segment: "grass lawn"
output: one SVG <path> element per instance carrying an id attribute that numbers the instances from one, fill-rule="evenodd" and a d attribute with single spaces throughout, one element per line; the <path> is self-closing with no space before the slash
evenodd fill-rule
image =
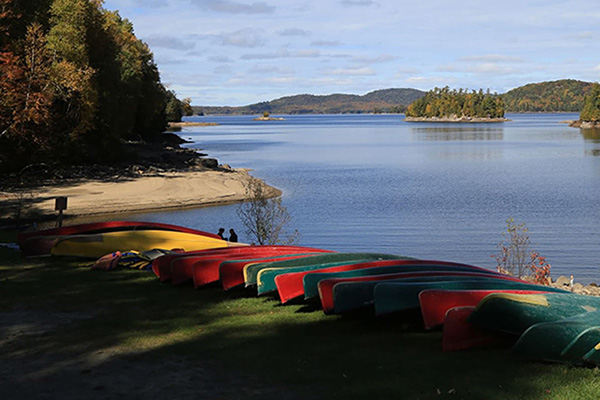
<path id="1" fill-rule="evenodd" d="M 407 322 L 395 317 L 380 319 L 369 316 L 342 317 L 325 315 L 320 311 L 305 304 L 282 306 L 272 297 L 256 297 L 253 292 L 240 289 L 225 292 L 216 286 L 198 290 L 189 285 L 175 287 L 161 283 L 150 272 L 124 270 L 111 272 L 89 271 L 80 261 L 53 258 L 25 259 L 18 252 L 0 247 L 0 399 L 39 398 L 95 398 L 285 399 L 600 399 L 600 370 L 524 361 L 510 354 L 510 349 L 493 349 L 451 353 L 441 352 L 441 332 L 424 332 L 417 321 Z M 0 242 L 15 240 L 4 232 Z"/>

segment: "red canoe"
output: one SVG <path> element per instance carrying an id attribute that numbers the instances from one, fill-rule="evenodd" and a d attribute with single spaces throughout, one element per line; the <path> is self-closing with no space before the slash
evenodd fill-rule
<path id="1" fill-rule="evenodd" d="M 243 251 L 253 246 L 242 246 L 238 247 L 231 247 L 212 249 L 184 252 L 176 254 L 171 254 L 159 257 L 152 262 L 152 270 L 156 276 L 160 279 L 161 282 L 169 281 L 171 278 L 171 263 L 175 260 L 181 257 L 188 257 L 192 256 L 205 257 L 214 257 L 226 254 L 235 254 Z"/>
<path id="2" fill-rule="evenodd" d="M 173 284 L 176 285 L 192 279 L 196 282 L 194 276 L 194 270 L 201 267 L 204 271 L 196 273 L 199 280 L 201 275 L 205 277 L 197 283 L 204 282 L 203 284 L 214 282 L 220 280 L 220 265 L 225 262 L 229 261 L 254 259 L 259 261 L 265 258 L 277 257 L 292 254 L 303 253 L 303 249 L 293 249 L 269 248 L 262 246 L 264 248 L 256 249 L 245 252 L 240 252 L 233 254 L 226 254 L 216 255 L 209 257 L 202 257 L 194 256 L 179 258 L 171 262 L 171 279 Z M 197 284 L 196 288 L 202 284 Z M 313 255 L 313 253 L 305 253 Z"/>
<path id="3" fill-rule="evenodd" d="M 235 257 L 219 258 L 200 260 L 192 265 L 192 278 L 194 282 L 194 287 L 202 286 L 220 280 L 220 266 L 222 262 L 233 260 L 245 260 L 255 258 L 263 258 L 288 255 L 296 255 L 302 253 L 307 254 L 317 252 L 321 253 L 330 251 L 299 246 L 258 246 L 257 251 L 251 252 L 244 254 L 236 255 Z M 241 273 L 243 280 L 243 266 Z"/>
<path id="4" fill-rule="evenodd" d="M 460 307 L 475 306 L 486 296 L 493 293 L 510 293 L 521 294 L 544 293 L 543 289 L 539 291 L 527 290 L 450 290 L 430 289 L 420 292 L 419 299 L 425 329 L 431 329 L 437 326 L 444 324 L 446 314 L 451 308 Z"/>
<path id="5" fill-rule="evenodd" d="M 468 322 L 468 318 L 474 310 L 475 306 L 468 306 L 464 307 L 457 307 L 449 309 L 444 320 L 444 324 L 442 342 L 442 351 L 454 351 L 463 350 L 475 347 L 505 345 L 514 342 L 514 338 L 501 333 L 482 329 Z"/>
<path id="6" fill-rule="evenodd" d="M 326 279 L 319 282 L 318 287 L 323 311 L 327 314 L 334 313 L 334 296 L 333 292 L 335 285 L 340 283 L 359 282 L 380 281 L 418 277 L 443 276 L 455 276 L 468 278 L 471 277 L 488 277 L 492 276 L 493 278 L 511 280 L 519 280 L 516 278 L 503 275 L 490 275 L 489 273 L 456 271 L 431 271 L 423 270 L 425 271 L 388 274 L 383 275 L 342 278 Z"/>
<path id="7" fill-rule="evenodd" d="M 251 263 L 274 262 L 300 258 L 314 256 L 327 251 L 318 249 L 314 249 L 315 251 L 302 254 L 298 253 L 287 255 L 256 259 L 232 260 L 222 262 L 219 267 L 219 276 L 224 290 L 228 290 L 234 287 L 242 285 L 245 283 L 243 271 L 245 266 Z"/>
<path id="8" fill-rule="evenodd" d="M 27 256 L 34 256 L 49 255 L 52 248 L 57 239 L 65 236 L 102 233 L 129 230 L 165 230 L 202 235 L 218 239 L 217 235 L 210 233 L 180 226 L 175 225 L 151 222 L 127 221 L 109 221 L 102 222 L 82 224 L 44 230 L 21 233 L 18 237 L 18 243 L 23 253 Z"/>
<path id="9" fill-rule="evenodd" d="M 359 263 L 340 265 L 333 267 L 329 267 L 317 270 L 310 270 L 284 274 L 275 277 L 275 281 L 279 295 L 282 304 L 287 302 L 293 299 L 304 295 L 304 288 L 303 279 L 307 274 L 316 273 L 325 273 L 349 271 L 362 269 L 391 266 L 414 265 L 432 264 L 441 265 L 471 267 L 467 265 L 450 262 L 426 260 L 377 260 L 375 261 L 363 262 Z M 479 267 L 472 266 L 473 270 L 479 270 Z"/>

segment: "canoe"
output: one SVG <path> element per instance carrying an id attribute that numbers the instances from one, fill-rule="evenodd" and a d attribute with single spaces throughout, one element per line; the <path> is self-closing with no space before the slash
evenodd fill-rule
<path id="1" fill-rule="evenodd" d="M 256 259 L 254 261 L 248 258 L 253 256 L 251 255 L 231 257 L 227 259 L 213 260 L 204 260 L 194 263 L 192 267 L 192 277 L 195 288 L 211 283 L 216 282 L 220 280 L 220 267 L 222 263 L 229 260 L 238 261 L 243 261 L 243 266 L 257 262 L 262 262 L 263 256 L 269 256 L 267 260 L 282 258 L 286 260 L 295 260 L 310 257 L 315 253 L 302 253 L 298 254 L 299 249 L 289 249 L 286 250 L 266 252 L 259 255 L 255 255 Z"/>
<path id="2" fill-rule="evenodd" d="M 94 234 L 119 231 L 152 229 L 150 230 L 163 230 L 196 234 L 214 238 L 220 239 L 218 235 L 198 230 L 175 225 L 151 222 L 129 221 L 108 221 L 104 222 L 100 222 L 74 225 L 57 228 L 28 232 L 22 233 L 18 235 L 18 245 L 25 256 L 36 256 L 49 255 L 57 239 L 65 236 L 87 234 Z"/>
<path id="3" fill-rule="evenodd" d="M 503 279 L 496 277 L 493 279 L 481 279 L 475 280 L 471 279 L 460 281 L 433 282 L 413 283 L 381 283 L 374 289 L 376 314 L 382 314 L 416 308 L 419 308 L 419 300 L 418 296 L 421 291 L 431 289 L 468 290 L 514 289 L 525 290 L 539 290 L 542 286 L 521 281 L 515 278 L 509 277 Z M 555 292 L 565 292 L 559 289 L 544 287 L 543 290 L 547 290 Z"/>
<path id="4" fill-rule="evenodd" d="M 591 296 L 579 295 L 564 291 L 560 293 L 526 294 L 517 294 L 499 293 L 488 295 L 480 302 L 470 318 L 471 322 L 487 329 L 519 335 L 531 326 L 538 323 L 554 321 L 587 312 L 600 310 L 600 298 Z"/>
<path id="5" fill-rule="evenodd" d="M 314 249 L 310 247 L 294 246 L 280 246 L 270 245 L 266 246 L 247 246 L 213 250 L 210 252 L 192 252 L 186 253 L 165 261 L 158 266 L 161 277 L 161 281 L 172 279 L 174 284 L 178 284 L 194 278 L 194 265 L 200 261 L 207 262 L 210 258 L 211 264 L 207 271 L 211 272 L 211 277 L 217 279 L 211 279 L 210 282 L 218 280 L 219 276 L 219 264 L 224 261 L 231 260 L 239 260 L 244 259 L 270 257 L 288 254 L 304 253 L 320 251 L 324 252 L 328 250 Z"/>
<path id="6" fill-rule="evenodd" d="M 508 337 L 497 332 L 488 331 L 469 323 L 467 319 L 475 307 L 469 306 L 464 307 L 457 307 L 449 309 L 445 318 L 442 339 L 442 350 L 445 352 L 463 350 L 476 347 L 482 347 L 502 345 L 507 345 L 514 342 L 514 338 Z"/>
<path id="7" fill-rule="evenodd" d="M 142 251 L 152 250 L 156 248 L 168 250 L 175 249 L 182 249 L 186 251 L 244 245 L 239 243 L 231 243 L 223 240 L 201 235 L 188 233 L 162 230 L 130 230 L 95 234 L 75 235 L 58 238 L 51 251 L 53 256 L 72 256 L 97 258 L 116 251 L 127 251 L 131 250 Z"/>
<path id="8" fill-rule="evenodd" d="M 375 253 L 331 253 L 300 259 L 269 263 L 260 263 L 248 265 L 244 268 L 244 277 L 246 286 L 252 286 L 257 284 L 257 277 L 259 270 L 267 268 L 279 268 L 298 267 L 315 265 L 320 265 L 324 267 L 330 267 L 335 265 L 325 265 L 328 264 L 339 263 L 336 265 L 342 265 L 354 262 L 363 262 L 377 260 L 388 260 L 393 259 L 397 260 L 408 259 L 412 259 L 409 257 L 389 254 Z"/>
<path id="9" fill-rule="evenodd" d="M 474 270 L 472 269 L 484 270 L 477 267 L 456 263 L 428 260 L 383 260 L 361 263 L 357 263 L 347 264 L 335 267 L 322 268 L 317 271 L 311 270 L 279 274 L 275 278 L 275 284 L 282 303 L 283 304 L 297 297 L 305 295 L 305 286 L 304 277 L 308 275 L 323 279 L 341 276 L 333 274 L 345 272 L 352 276 L 360 276 L 360 271 L 354 274 L 349 271 L 355 271 L 378 267 L 399 267 L 399 271 L 390 271 L 393 272 L 402 272 L 401 266 L 408 268 L 406 271 L 411 271 L 418 265 L 430 265 L 434 264 L 451 268 L 464 268 L 464 270 Z M 313 286 L 314 292 L 314 297 L 318 296 L 317 284 L 320 279 L 316 279 Z M 372 271 L 369 275 L 374 274 Z"/>
<path id="10" fill-rule="evenodd" d="M 409 273 L 372 276 L 345 278 L 328 279 L 319 282 L 319 293 L 321 297 L 324 311 L 329 310 L 329 305 L 324 302 L 325 298 L 330 296 L 333 301 L 333 313 L 345 313 L 374 305 L 377 285 L 392 285 L 419 284 L 425 287 L 439 283 L 450 283 L 467 280 L 477 281 L 481 280 L 502 281 L 507 280 L 513 282 L 516 278 L 499 275 L 476 272 L 454 271 L 421 271 Z M 414 294 L 414 299 L 410 297 L 403 299 L 404 305 L 397 302 L 389 304 L 399 309 L 387 309 L 388 303 L 381 305 L 375 310 L 380 314 L 396 311 L 403 311 L 419 307 L 418 292 Z"/>
<path id="11" fill-rule="evenodd" d="M 600 349 L 598 345 L 600 342 L 600 326 L 593 326 L 585 329 L 580 333 L 564 348 L 560 354 L 560 358 L 565 361 L 576 364 L 592 363 L 596 365 L 600 365 L 600 360 L 598 352 Z"/>
<path id="12" fill-rule="evenodd" d="M 549 322 L 543 322 L 535 324 L 528 328 L 521 336 L 515 344 L 513 348 L 513 352 L 518 355 L 530 359 L 557 362 L 573 362 L 572 358 L 565 358 L 561 355 L 570 349 L 575 354 L 573 347 L 579 338 L 586 335 L 584 333 L 592 328 L 600 327 L 600 311 L 593 311 L 562 319 Z M 594 362 L 593 355 L 594 346 L 583 357 L 583 361 Z M 581 345 L 577 345 L 579 353 L 582 353 Z"/>
<path id="13" fill-rule="evenodd" d="M 247 248 L 253 246 L 249 246 L 245 247 L 229 247 L 213 249 L 194 251 L 183 252 L 175 254 L 163 256 L 153 261 L 152 266 L 152 270 L 162 283 L 171 280 L 171 263 L 176 259 L 182 257 L 188 257 L 193 255 L 200 256 L 213 256 L 221 254 L 231 254 L 246 251 Z"/>
<path id="14" fill-rule="evenodd" d="M 499 275 L 494 271 L 464 264 L 439 261 L 423 261 L 421 265 L 418 261 L 407 265 L 399 264 L 396 266 L 384 266 L 372 268 L 333 272 L 324 272 L 319 271 L 308 274 L 303 278 L 303 287 L 305 294 L 305 299 L 308 299 L 320 296 L 318 286 L 319 282 L 325 279 L 331 279 L 370 276 L 380 275 L 384 274 L 417 271 L 427 269 L 433 271 L 454 271 L 475 272 L 494 275 Z"/>
<path id="15" fill-rule="evenodd" d="M 252 258 L 254 259 L 249 258 L 238 260 L 225 261 L 220 264 L 219 269 L 219 276 L 224 290 L 228 290 L 234 287 L 245 284 L 243 272 L 245 266 L 251 263 L 262 262 L 273 262 L 318 255 L 318 253 L 331 252 L 327 250 L 314 249 L 316 252 L 309 252 L 278 256 L 260 259 Z"/>
<path id="16" fill-rule="evenodd" d="M 321 264 L 296 267 L 280 268 L 269 268 L 261 269 L 257 276 L 257 289 L 258 295 L 278 290 L 276 279 L 280 276 L 293 273 L 308 273 L 330 268 L 324 268 Z M 406 263 L 413 265 L 420 262 L 419 260 L 405 259 L 403 260 L 380 260 L 368 262 L 359 262 L 355 264 L 346 264 L 345 267 L 361 266 L 363 271 L 370 266 L 375 267 L 380 267 L 390 273 L 399 272 L 403 272 L 407 270 L 411 270 L 411 267 L 403 265 Z M 414 270 L 423 269 L 417 266 L 413 266 Z M 344 267 L 344 265 L 336 267 Z"/>
<path id="17" fill-rule="evenodd" d="M 419 293 L 419 301 L 425 329 L 431 329 L 444 324 L 446 313 L 451 309 L 457 307 L 475 307 L 485 296 L 495 293 L 531 294 L 544 293 L 543 289 L 537 290 L 435 290 L 425 290 Z"/>

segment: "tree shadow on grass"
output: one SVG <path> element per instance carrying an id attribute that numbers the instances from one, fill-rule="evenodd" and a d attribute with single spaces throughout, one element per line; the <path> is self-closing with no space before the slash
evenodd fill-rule
<path id="1" fill-rule="evenodd" d="M 512 356 L 508 349 L 478 350 L 459 353 L 442 353 L 440 332 L 424 332 L 401 315 L 378 318 L 369 315 L 325 316 L 321 311 L 299 312 L 306 305 L 298 304 L 276 307 L 276 299 L 257 297 L 245 290 L 222 291 L 218 286 L 194 291 L 190 285 L 177 287 L 161 284 L 151 274 L 141 271 L 91 272 L 72 263 L 52 259 L 31 265 L 28 261 L 0 267 L 4 279 L 0 279 L 0 314 L 5 322 L 0 346 L 3 398 L 111 398 L 122 396 L 127 398 L 288 399 L 350 399 L 379 398 L 437 399 L 447 397 L 467 399 L 495 399 L 584 398 L 598 388 L 598 372 L 594 370 L 525 362 Z"/>

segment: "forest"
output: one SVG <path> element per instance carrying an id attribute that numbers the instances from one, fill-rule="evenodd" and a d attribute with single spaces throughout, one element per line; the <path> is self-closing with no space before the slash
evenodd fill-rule
<path id="1" fill-rule="evenodd" d="M 117 13 L 103 8 L 101 0 L 38 0 L 34 1 L 0 0 L 0 171 L 17 170 L 30 163 L 53 162 L 68 164 L 109 162 L 119 157 L 120 144 L 126 141 L 153 141 L 164 131 L 168 119 L 180 119 L 189 103 L 178 100 L 173 92 L 166 89 L 161 83 L 158 69 L 148 46 L 135 36 L 132 24 Z"/>
<path id="2" fill-rule="evenodd" d="M 569 79 L 528 84 L 511 90 L 505 93 L 503 97 L 508 112 L 580 112 L 582 109 L 584 98 L 592 86 L 592 82 L 587 82 Z"/>
<path id="3" fill-rule="evenodd" d="M 428 92 L 424 96 L 410 104 L 406 111 L 406 117 L 445 118 L 504 118 L 504 103 L 501 96 L 497 94 L 492 94 L 489 90 L 485 92 L 481 89 L 478 91 L 469 91 L 464 89 L 452 90 L 447 86 L 443 88 L 437 88 Z"/>

